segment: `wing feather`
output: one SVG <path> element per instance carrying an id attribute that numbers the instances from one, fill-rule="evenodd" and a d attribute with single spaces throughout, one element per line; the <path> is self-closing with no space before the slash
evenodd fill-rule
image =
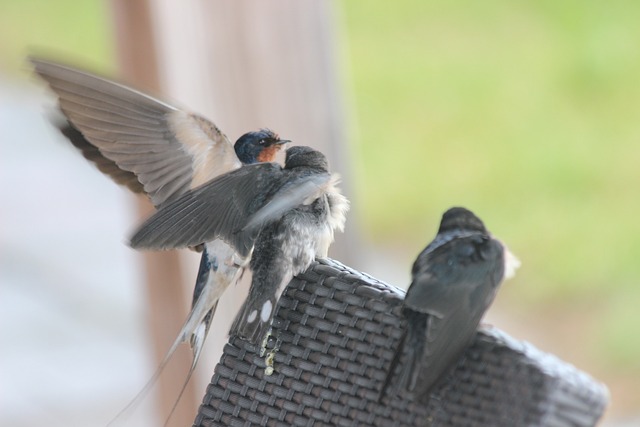
<path id="1" fill-rule="evenodd" d="M 187 192 L 178 199 L 162 208 L 141 226 L 131 239 L 131 246 L 135 248 L 166 249 L 194 246 L 220 237 L 235 247 L 243 256 L 247 256 L 253 245 L 251 233 L 237 232 L 245 226 L 249 216 L 263 205 L 265 196 L 281 185 L 284 173 L 280 166 L 270 163 L 245 166 L 221 176 L 202 186 Z"/>
<path id="2" fill-rule="evenodd" d="M 49 85 L 59 98 L 60 107 L 70 124 L 61 126 L 61 130 L 83 154 L 89 160 L 95 163 L 102 172 L 112 177 L 116 182 L 127 185 L 132 191 L 145 191 L 157 208 L 166 204 L 193 188 L 218 176 L 241 166 L 232 145 L 227 138 L 214 124 L 199 116 L 185 112 L 167 103 L 126 86 L 98 76 L 50 61 L 31 58 L 35 70 Z"/>
<path id="3" fill-rule="evenodd" d="M 281 189 L 261 208 L 254 214 L 249 219 L 243 230 L 246 231 L 259 229 L 267 223 L 279 218 L 293 207 L 304 204 L 308 204 L 319 197 L 325 192 L 327 184 L 330 182 L 331 175 L 327 173 L 302 176 L 294 181 L 290 182 Z"/>
<path id="4" fill-rule="evenodd" d="M 79 150 L 85 158 L 96 165 L 100 171 L 109 176 L 117 183 L 125 186 L 135 193 L 140 193 L 144 192 L 143 186 L 138 180 L 135 174 L 129 172 L 121 169 L 115 162 L 102 155 L 97 147 L 89 143 L 85 137 L 75 128 L 65 121 L 57 126 L 62 134 Z"/>
<path id="5" fill-rule="evenodd" d="M 301 176 L 272 163 L 264 163 L 245 166 L 222 176 L 198 188 L 189 191 L 175 201 L 162 208 L 141 226 L 131 239 L 131 247 L 138 249 L 170 249 L 196 245 L 219 238 L 224 240 L 231 245 L 243 256 L 248 256 L 259 232 L 265 224 L 279 219 L 287 212 L 318 197 L 319 189 L 330 180 L 329 174 Z"/>

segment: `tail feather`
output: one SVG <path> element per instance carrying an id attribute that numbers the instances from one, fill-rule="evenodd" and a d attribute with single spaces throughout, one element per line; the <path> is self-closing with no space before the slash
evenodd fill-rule
<path id="1" fill-rule="evenodd" d="M 201 323 L 197 325 L 196 329 L 192 333 L 190 339 L 190 346 L 192 350 L 194 359 L 194 364 L 197 363 L 210 327 L 213 316 L 217 307 L 218 302 L 216 302 L 209 312 L 205 316 Z"/>
<path id="2" fill-rule="evenodd" d="M 117 421 L 122 419 L 139 405 L 155 384 L 174 354 L 180 344 L 189 341 L 193 352 L 193 357 L 191 366 L 179 395 L 172 409 L 172 414 L 189 381 L 201 354 L 206 336 L 208 332 L 211 319 L 217 305 L 217 301 L 211 306 L 211 294 L 215 292 L 215 285 L 210 285 L 203 288 L 179 333 L 156 370 L 151 377 L 143 387 L 136 395 L 106 426 L 113 426 Z M 238 271 L 235 276 L 239 275 Z"/>
<path id="3" fill-rule="evenodd" d="M 213 284 L 206 280 L 207 284 L 202 287 L 194 289 L 194 297 L 191 315 L 193 315 L 194 320 L 191 324 L 197 321 L 193 328 L 186 329 L 189 321 L 188 319 L 182 332 L 185 334 L 182 342 L 186 341 L 186 334 L 189 329 L 191 332 L 189 342 L 193 354 L 192 363 L 178 395 L 162 427 L 167 426 L 181 399 L 196 367 L 203 349 L 206 337 L 209 331 L 211 323 L 217 307 L 219 300 L 216 299 L 204 316 L 199 315 L 211 304 L 207 301 L 212 300 L 211 295 L 215 290 L 222 285 L 218 282 L 222 279 L 219 270 L 213 279 L 218 281 Z M 235 282 L 241 274 L 243 268 L 236 268 L 229 283 Z M 209 274 L 211 274 L 211 270 L 207 270 L 207 279 Z M 203 259 L 208 255 L 203 252 Z M 231 271 L 227 269 L 227 274 Z"/>
<path id="4" fill-rule="evenodd" d="M 180 391 L 163 425 L 163 427 L 167 426 L 180 401 L 181 398 L 185 391 L 188 384 L 197 364 L 201 350 L 203 349 L 201 345 L 196 352 L 194 349 L 192 363 L 190 368 L 184 381 Z"/>
<path id="5" fill-rule="evenodd" d="M 230 335 L 236 335 L 249 341 L 254 344 L 261 343 L 268 332 L 271 325 L 277 302 L 277 298 L 267 298 L 264 302 L 254 301 L 249 297 L 245 302 L 238 313 L 230 330 Z"/>
<path id="6" fill-rule="evenodd" d="M 180 344 L 185 341 L 184 326 L 180 333 L 176 338 L 172 345 L 165 355 L 163 359 L 158 367 L 151 377 L 143 387 L 129 403 L 108 422 L 107 427 L 114 425 L 118 421 L 122 419 L 139 405 L 157 381 Z"/>
<path id="7" fill-rule="evenodd" d="M 405 330 L 401 336 L 400 341 L 389 366 L 388 370 L 379 395 L 378 402 L 381 402 L 390 386 L 397 366 L 400 359 L 401 354 L 403 353 L 404 344 L 407 335 Z M 395 395 L 398 388 L 398 382 L 396 382 L 396 386 L 391 390 L 391 395 Z"/>
<path id="8" fill-rule="evenodd" d="M 395 395 L 401 390 L 411 392 L 415 389 L 418 378 L 419 370 L 416 368 L 424 353 L 424 340 L 426 329 L 426 323 L 427 319 L 426 315 L 408 310 L 405 310 L 404 314 L 407 319 L 407 325 L 399 342 L 395 353 L 390 364 L 380 392 L 379 401 L 383 399 L 388 389 L 391 396 Z M 394 375 L 398 369 L 397 375 Z M 403 360 L 402 364 L 398 363 Z"/>
<path id="9" fill-rule="evenodd" d="M 402 384 L 404 389 L 410 392 L 415 390 L 419 372 L 418 366 L 421 362 L 424 354 L 427 330 L 427 324 L 429 320 L 429 315 L 423 314 L 405 308 L 404 313 L 408 323 L 407 339 L 405 345 L 405 349 L 407 357 L 401 377 Z"/>
<path id="10" fill-rule="evenodd" d="M 277 304 L 281 295 L 293 276 L 292 272 L 286 272 L 282 273 L 272 270 L 265 274 L 254 269 L 251 286 L 247 297 L 235 318 L 231 328 L 229 334 L 238 336 L 247 340 L 253 344 L 264 344 L 264 340 L 271 329 L 271 325 L 275 314 Z"/>

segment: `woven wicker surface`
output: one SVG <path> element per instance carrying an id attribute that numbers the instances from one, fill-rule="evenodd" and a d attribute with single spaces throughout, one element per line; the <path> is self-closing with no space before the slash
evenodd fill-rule
<path id="1" fill-rule="evenodd" d="M 254 347 L 235 337 L 231 337 L 218 364 L 195 421 L 194 426 L 245 426 L 249 425 L 282 426 L 426 425 L 433 426 L 592 426 L 600 418 L 608 400 L 606 388 L 575 368 L 525 343 L 516 341 L 495 329 L 482 329 L 471 347 L 425 404 L 406 396 L 385 397 L 379 402 L 380 390 L 402 330 L 402 320 L 399 309 L 403 291 L 328 259 L 317 263 L 291 282 L 279 304 L 273 330 L 282 342 L 275 354 L 273 375 L 265 375 L 265 357 L 259 357 Z"/>

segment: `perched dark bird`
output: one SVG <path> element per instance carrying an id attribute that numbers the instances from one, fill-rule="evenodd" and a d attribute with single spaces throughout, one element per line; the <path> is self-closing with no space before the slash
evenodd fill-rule
<path id="1" fill-rule="evenodd" d="M 413 393 L 421 399 L 427 398 L 433 388 L 456 363 L 467 346 L 471 343 L 481 319 L 495 297 L 498 287 L 504 278 L 513 274 L 519 263 L 501 242 L 491 236 L 480 219 L 467 209 L 455 206 L 444 213 L 436 238 L 419 254 L 412 268 L 412 282 L 403 301 L 403 315 L 406 320 L 406 329 L 389 368 L 381 394 L 382 399 L 387 387 L 392 385 L 395 391 L 404 390 Z"/>
<path id="2" fill-rule="evenodd" d="M 133 192 L 146 194 L 156 208 L 160 208 L 189 191 L 224 173 L 239 168 L 244 164 L 274 161 L 277 153 L 287 141 L 268 129 L 246 133 L 233 145 L 215 125 L 203 117 L 183 110 L 131 88 L 99 76 L 51 61 L 30 58 L 35 70 L 49 85 L 59 98 L 59 106 L 67 120 L 58 125 L 60 130 L 85 157 L 118 183 L 126 186 Z M 193 351 L 193 358 L 189 377 L 197 362 L 219 298 L 228 286 L 237 280 L 248 260 L 223 241 L 213 240 L 204 241 L 201 264 L 195 286 L 192 309 L 186 321 L 160 366 L 141 394 L 153 383 L 180 344 L 189 340 Z"/>
<path id="3" fill-rule="evenodd" d="M 287 149 L 284 168 L 272 163 L 248 165 L 228 173 L 186 194 L 161 209 L 147 221 L 131 239 L 132 248 L 166 249 L 197 245 L 201 242 L 219 238 L 232 245 L 241 256 L 251 256 L 252 283 L 249 294 L 233 324 L 230 334 L 242 337 L 255 344 L 263 343 L 268 333 L 279 297 L 293 276 L 305 270 L 316 257 L 326 257 L 335 229 L 343 229 L 348 202 L 335 186 L 338 180 L 337 176 L 329 173 L 326 159 L 323 154 L 308 147 L 295 146 Z"/>

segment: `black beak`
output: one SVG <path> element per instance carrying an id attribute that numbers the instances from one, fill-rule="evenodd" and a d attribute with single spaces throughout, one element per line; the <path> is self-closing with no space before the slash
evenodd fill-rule
<path id="1" fill-rule="evenodd" d="M 276 145 L 282 145 L 292 142 L 289 140 L 285 140 L 279 139 L 281 140 L 274 141 L 273 144 Z"/>

